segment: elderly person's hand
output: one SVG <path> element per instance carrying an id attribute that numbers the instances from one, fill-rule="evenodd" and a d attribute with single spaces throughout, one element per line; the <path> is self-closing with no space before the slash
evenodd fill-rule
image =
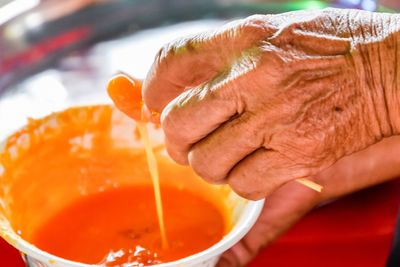
<path id="1" fill-rule="evenodd" d="M 144 99 L 147 106 L 162 113 L 162 125 L 166 135 L 167 148 L 172 158 L 183 164 L 189 164 L 202 177 L 211 183 L 228 183 L 239 194 L 250 199 L 259 199 L 267 196 L 284 184 L 297 178 L 312 178 L 316 174 L 344 156 L 361 150 L 388 136 L 399 133 L 400 126 L 397 66 L 398 38 L 396 31 L 400 26 L 400 21 L 396 15 L 372 13 L 352 10 L 329 9 L 309 12 L 305 11 L 274 15 L 259 15 L 229 24 L 224 28 L 214 32 L 209 32 L 173 42 L 161 49 L 144 85 Z M 328 181 L 318 181 L 329 192 L 331 187 Z"/>
<path id="2" fill-rule="evenodd" d="M 171 42 L 160 51 L 144 85 L 143 91 L 145 103 L 150 109 L 162 112 L 162 125 L 166 135 L 167 148 L 172 158 L 183 164 L 189 164 L 203 178 L 212 183 L 227 183 L 239 194 L 250 199 L 258 199 L 269 196 L 262 216 L 250 233 L 233 249 L 226 253 L 220 264 L 243 265 L 253 257 L 260 247 L 274 239 L 318 203 L 386 180 L 399 173 L 396 152 L 387 153 L 392 147 L 400 148 L 400 140 L 380 140 L 400 133 L 399 69 L 397 65 L 400 23 L 400 16 L 351 10 L 328 9 L 320 11 L 305 11 L 274 15 L 258 15 L 234 22 L 219 30 Z M 325 187 L 321 195 L 293 182 L 297 178 L 311 179 Z"/>

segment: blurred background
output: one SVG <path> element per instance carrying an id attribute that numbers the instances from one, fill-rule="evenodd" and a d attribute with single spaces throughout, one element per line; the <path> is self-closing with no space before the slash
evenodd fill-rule
<path id="1" fill-rule="evenodd" d="M 107 81 L 113 74 L 122 71 L 138 78 L 144 78 L 159 48 L 164 44 L 179 37 L 215 28 L 231 20 L 258 13 L 277 13 L 302 9 L 317 9 L 329 7 L 355 8 L 373 11 L 394 12 L 400 10 L 400 0 L 300 0 L 296 1 L 260 0 L 45 0 L 18 0 L 10 1 L 0 0 L 0 142 L 8 135 L 26 123 L 28 117 L 38 118 L 73 105 L 109 102 L 105 89 Z M 326 266 L 358 267 L 383 267 L 390 249 L 396 216 L 399 207 L 400 179 L 393 183 L 380 186 L 353 195 L 314 211 L 287 234 L 262 253 L 251 266 L 300 267 Z M 16 262 L 17 252 L 0 240 L 0 266 L 22 266 L 22 262 Z"/>

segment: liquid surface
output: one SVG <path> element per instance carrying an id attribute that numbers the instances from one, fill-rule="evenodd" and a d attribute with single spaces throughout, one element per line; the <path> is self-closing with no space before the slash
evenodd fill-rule
<path id="1" fill-rule="evenodd" d="M 32 240 L 35 245 L 50 253 L 72 260 L 91 264 L 103 262 L 107 266 L 118 266 L 124 263 L 141 263 L 148 265 L 176 260 L 206 249 L 221 239 L 224 233 L 224 218 L 216 207 L 211 203 L 192 193 L 171 187 L 162 187 L 166 229 L 169 240 L 169 246 L 167 250 L 162 248 L 156 212 L 153 190 L 152 186 L 136 186 L 115 189 L 83 197 L 57 213 L 38 229 Z"/>

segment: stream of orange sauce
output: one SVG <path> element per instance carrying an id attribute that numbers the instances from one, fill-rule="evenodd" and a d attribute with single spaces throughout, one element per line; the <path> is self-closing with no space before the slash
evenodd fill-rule
<path id="1" fill-rule="evenodd" d="M 111 97 L 118 108 L 127 115 L 136 121 L 136 125 L 145 149 L 146 156 L 153 187 L 157 213 L 158 220 L 162 241 L 162 245 L 164 249 L 168 249 L 168 240 L 166 234 L 163 212 L 163 208 L 160 188 L 158 168 L 156 158 L 153 151 L 151 142 L 148 133 L 144 115 L 142 112 L 142 96 L 141 92 L 142 86 L 141 82 L 132 79 L 125 75 L 118 75 L 111 79 L 107 88 L 110 97 Z"/>
<path id="2" fill-rule="evenodd" d="M 168 247 L 168 242 L 166 234 L 164 218 L 163 211 L 163 206 L 162 202 L 158 170 L 157 161 L 153 151 L 150 139 L 148 133 L 146 124 L 142 122 L 137 122 L 136 124 L 140 134 L 144 147 L 147 159 L 147 162 L 151 178 L 152 178 L 152 183 L 153 187 L 156 206 L 159 227 L 162 240 L 162 247 L 167 250 Z"/>

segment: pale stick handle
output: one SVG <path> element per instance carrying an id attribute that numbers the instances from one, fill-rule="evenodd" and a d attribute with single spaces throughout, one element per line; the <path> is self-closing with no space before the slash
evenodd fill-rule
<path id="1" fill-rule="evenodd" d="M 322 192 L 323 188 L 324 187 L 310 180 L 303 178 L 298 178 L 300 179 L 296 179 L 295 181 L 309 188 L 318 192 Z"/>

